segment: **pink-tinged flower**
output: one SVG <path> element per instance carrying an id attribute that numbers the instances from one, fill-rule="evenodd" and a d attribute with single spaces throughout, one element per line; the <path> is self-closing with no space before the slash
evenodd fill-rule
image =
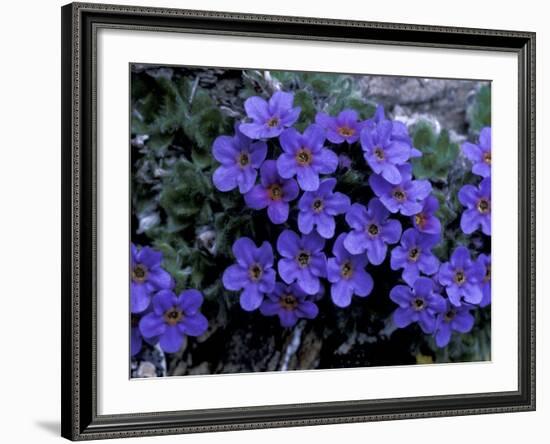
<path id="1" fill-rule="evenodd" d="M 401 244 L 392 250 L 390 263 L 393 270 L 403 269 L 402 277 L 405 282 L 412 286 L 419 277 L 421 272 L 427 275 L 432 275 L 438 271 L 439 265 L 439 261 L 433 254 L 431 250 L 440 240 L 438 235 L 429 235 L 421 233 L 413 228 L 409 228 L 403 234 L 401 240 Z"/>
<path id="2" fill-rule="evenodd" d="M 307 235 L 300 237 L 294 232 L 290 230 L 285 230 L 280 235 L 277 241 L 277 250 L 282 257 L 278 263 L 278 268 L 279 274 L 285 283 L 290 284 L 296 281 L 300 288 L 309 295 L 313 295 L 319 292 L 321 287 L 319 277 L 326 277 L 326 259 L 325 255 L 322 251 L 326 242 L 318 234 L 313 232 Z"/>
<path id="3" fill-rule="evenodd" d="M 479 304 L 483 296 L 481 288 L 481 283 L 485 273 L 485 267 L 481 264 L 472 261 L 469 250 L 463 246 L 459 246 L 453 252 L 449 262 L 443 263 L 440 267 L 438 277 L 439 283 L 445 287 L 450 301 L 454 306 L 460 306 L 465 302 L 471 304 Z"/>
<path id="4" fill-rule="evenodd" d="M 387 181 L 381 176 L 376 174 L 372 174 L 369 179 L 369 184 L 377 196 L 387 209 L 392 213 L 400 212 L 403 216 L 412 216 L 422 211 L 423 206 L 422 201 L 431 193 L 432 189 L 430 182 L 427 180 L 412 180 L 412 167 L 408 164 L 398 166 L 402 181 L 398 184 L 392 184 Z"/>
<path id="5" fill-rule="evenodd" d="M 436 197 L 430 194 L 422 203 L 422 210 L 411 218 L 415 228 L 419 231 L 426 234 L 438 235 L 441 234 L 441 222 L 435 215 L 435 214 L 439 208 L 439 203 Z"/>
<path id="6" fill-rule="evenodd" d="M 347 223 L 353 230 L 346 235 L 343 244 L 347 251 L 355 255 L 366 253 L 369 261 L 374 265 L 379 265 L 384 261 L 387 251 L 387 245 L 397 243 L 401 237 L 402 229 L 400 222 L 398 220 L 388 219 L 389 212 L 376 197 L 370 200 L 367 210 L 364 205 L 356 203 L 352 205 L 345 217 Z"/>
<path id="7" fill-rule="evenodd" d="M 483 267 L 484 271 L 483 278 L 481 282 L 481 288 L 483 296 L 479 304 L 480 307 L 484 307 L 488 306 L 491 302 L 491 257 L 484 254 L 480 254 L 476 260 L 478 267 Z"/>
<path id="8" fill-rule="evenodd" d="M 418 323 L 424 333 L 429 334 L 434 332 L 436 325 L 436 315 L 445 309 L 445 299 L 434 291 L 434 284 L 432 280 L 423 276 L 417 279 L 412 287 L 402 285 L 398 285 L 393 288 L 390 293 L 390 299 L 400 306 L 393 312 L 393 318 L 395 325 L 399 328 L 404 328 L 414 322 Z"/>
<path id="9" fill-rule="evenodd" d="M 174 286 L 174 282 L 169 273 L 165 271 L 162 267 L 163 256 L 161 252 L 148 247 L 143 247 L 139 249 L 133 244 L 131 244 L 130 273 L 130 308 L 132 313 L 142 313 L 150 306 L 151 298 L 155 292 L 164 289 L 170 289 Z"/>
<path id="10" fill-rule="evenodd" d="M 328 259 L 327 264 L 327 276 L 330 283 L 331 281 L 331 297 L 334 304 L 340 307 L 346 307 L 350 305 L 352 297 L 354 294 L 360 297 L 365 297 L 369 295 L 373 288 L 373 280 L 371 276 L 365 269 L 368 263 L 367 258 L 365 254 L 353 255 L 348 252 L 344 246 L 344 240 L 347 234 L 343 233 L 338 236 L 335 242 L 333 248 L 334 257 Z"/>
<path id="11" fill-rule="evenodd" d="M 346 212 L 350 206 L 350 199 L 342 193 L 332 191 L 336 185 L 336 179 L 330 178 L 321 181 L 318 190 L 310 192 L 305 192 L 298 203 L 298 207 L 300 211 L 298 215 L 298 226 L 301 232 L 305 234 L 309 234 L 315 229 L 324 239 L 329 239 L 334 236 L 335 228 L 335 216 Z"/>
<path id="12" fill-rule="evenodd" d="M 313 319 L 318 315 L 318 307 L 311 299 L 296 283 L 289 285 L 277 282 L 275 285 L 274 291 L 266 296 L 260 307 L 260 311 L 263 315 L 268 316 L 278 315 L 281 326 L 288 328 L 294 326 L 300 318 Z"/>
<path id="13" fill-rule="evenodd" d="M 345 141 L 349 144 L 356 142 L 359 138 L 363 123 L 359 121 L 359 115 L 355 110 L 349 109 L 341 111 L 336 118 L 320 112 L 316 114 L 315 122 L 326 130 L 326 136 L 329 141 L 336 144 L 340 144 Z"/>
<path id="14" fill-rule="evenodd" d="M 472 306 L 464 305 L 458 307 L 454 306 L 447 300 L 443 311 L 437 315 L 435 331 L 435 337 L 436 345 L 441 348 L 447 346 L 450 341 L 453 331 L 461 333 L 467 333 L 473 328 L 474 322 L 474 318 L 470 311 Z"/>
<path id="15" fill-rule="evenodd" d="M 334 172 L 338 165 L 338 158 L 334 152 L 324 147 L 325 137 L 325 131 L 319 126 L 314 124 L 310 125 L 301 135 L 295 128 L 288 128 L 281 134 L 280 139 L 281 146 L 284 152 L 277 160 L 277 168 L 281 177 L 289 179 L 296 176 L 301 189 L 305 191 L 314 191 L 318 189 L 320 180 L 318 174 L 329 174 Z"/>
<path id="16" fill-rule="evenodd" d="M 365 127 L 361 133 L 361 143 L 364 153 L 364 158 L 368 164 L 375 173 L 380 175 L 388 182 L 395 185 L 401 183 L 402 179 L 400 171 L 397 166 L 405 164 L 410 158 L 411 154 L 411 148 L 409 144 L 400 140 L 396 140 L 391 138 L 392 128 L 392 122 L 386 120 L 371 128 Z"/>
<path id="17" fill-rule="evenodd" d="M 460 203 L 468 208 L 462 213 L 460 225 L 462 230 L 465 234 L 471 234 L 480 227 L 483 233 L 490 236 L 491 234 L 491 177 L 483 178 L 478 188 L 472 185 L 464 185 L 460 190 L 458 196 Z"/>
<path id="18" fill-rule="evenodd" d="M 484 127 L 481 131 L 479 137 L 479 144 L 473 144 L 469 142 L 462 143 L 462 150 L 464 154 L 473 164 L 472 171 L 473 173 L 485 178 L 491 175 L 491 127 Z"/>
<path id="19" fill-rule="evenodd" d="M 273 291 L 276 275 L 272 267 L 274 260 L 273 251 L 271 246 L 266 240 L 258 249 L 252 240 L 246 237 L 242 237 L 233 244 L 232 250 L 237 262 L 226 269 L 223 274 L 222 279 L 223 285 L 227 290 L 236 291 L 243 290 L 240 296 L 240 304 L 243 309 L 247 311 L 252 311 L 258 308 L 261 304 L 265 294 Z"/>
<path id="20" fill-rule="evenodd" d="M 268 218 L 275 224 L 279 224 L 283 223 L 288 219 L 289 209 L 289 202 L 297 198 L 299 191 L 298 185 L 294 179 L 284 179 L 278 174 L 275 160 L 266 160 L 260 168 L 260 184 L 255 185 L 244 197 L 247 206 L 256 210 L 267 208 Z"/>
<path id="21" fill-rule="evenodd" d="M 145 315 L 139 322 L 139 329 L 144 338 L 158 338 L 161 349 L 167 353 L 174 353 L 180 350 L 183 346 L 187 336 L 200 336 L 205 333 L 208 327 L 208 321 L 199 311 L 203 301 L 202 293 L 194 289 L 184 290 L 178 297 L 170 290 L 161 290 L 153 297 L 153 311 Z"/>
<path id="22" fill-rule="evenodd" d="M 294 94 L 278 91 L 267 101 L 260 97 L 254 96 L 247 99 L 244 104 L 247 115 L 253 121 L 250 123 L 241 123 L 239 127 L 240 131 L 252 139 L 265 139 L 279 136 L 285 128 L 292 126 L 298 119 L 301 109 L 300 107 L 293 107 Z"/>
<path id="23" fill-rule="evenodd" d="M 253 187 L 257 177 L 257 170 L 265 159 L 267 154 L 267 146 L 265 142 L 261 141 L 254 142 L 236 128 L 234 137 L 224 135 L 216 138 L 213 144 L 213 154 L 215 159 L 222 164 L 214 171 L 213 178 L 213 182 L 216 188 L 223 192 L 229 191 L 238 187 L 241 193 L 247 193 Z"/>

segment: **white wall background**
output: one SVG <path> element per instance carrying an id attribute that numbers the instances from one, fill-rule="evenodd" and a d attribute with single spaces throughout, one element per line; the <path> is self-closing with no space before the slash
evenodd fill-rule
<path id="1" fill-rule="evenodd" d="M 60 7 L 64 2 L 57 0 L 28 0 L 3 3 L 0 37 L 0 335 L 2 339 L 0 349 L 0 435 L 4 443 L 46 443 L 59 441 L 60 381 L 60 198 Z M 550 18 L 543 2 L 533 0 L 490 2 L 463 0 L 445 3 L 432 0 L 394 0 L 390 3 L 347 0 L 318 2 L 233 0 L 229 2 L 210 0 L 164 0 L 160 1 L 118 0 L 117 3 L 287 15 L 295 15 L 537 31 L 537 84 L 538 243 L 537 323 L 538 357 L 538 412 L 344 425 L 236 432 L 125 440 L 131 442 L 239 443 L 290 443 L 302 441 L 360 443 L 405 441 L 412 443 L 517 442 L 528 439 L 532 443 L 545 442 L 550 418 L 550 386 L 545 380 L 550 329 L 543 324 L 550 307 L 543 299 L 550 285 L 545 268 L 550 249 L 549 238 L 542 227 L 550 220 L 550 205 L 543 197 L 550 192 L 550 180 L 544 173 L 550 158 L 544 151 L 544 123 L 549 119 L 550 93 L 545 84 L 545 69 L 550 58 L 550 33 L 546 31 Z"/>

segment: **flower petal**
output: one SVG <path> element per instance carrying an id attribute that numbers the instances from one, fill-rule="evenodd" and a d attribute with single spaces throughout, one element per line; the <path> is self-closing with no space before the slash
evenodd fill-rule
<path id="1" fill-rule="evenodd" d="M 244 311 L 252 311 L 258 308 L 261 304 L 263 300 L 263 294 L 259 292 L 257 285 L 249 284 L 245 286 L 245 287 L 240 296 L 240 304 Z"/>
<path id="2" fill-rule="evenodd" d="M 180 333 L 179 328 L 176 325 L 172 326 L 167 326 L 166 330 L 160 337 L 159 345 L 164 352 L 169 353 L 175 353 L 181 349 L 183 345 L 184 341 L 184 335 Z"/>

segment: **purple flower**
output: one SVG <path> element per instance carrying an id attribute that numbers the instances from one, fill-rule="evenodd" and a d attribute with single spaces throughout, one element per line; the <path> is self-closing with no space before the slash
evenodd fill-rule
<path id="1" fill-rule="evenodd" d="M 445 306 L 445 299 L 434 291 L 434 284 L 431 279 L 424 277 L 420 277 L 415 282 L 412 288 L 408 286 L 398 285 L 393 288 L 390 293 L 390 299 L 400 306 L 393 312 L 393 319 L 396 326 L 400 328 L 404 328 L 414 322 L 418 322 L 423 332 L 427 334 L 433 333 L 436 326 L 436 315 L 444 310 Z"/>
<path id="2" fill-rule="evenodd" d="M 313 295 L 319 292 L 320 288 L 320 284 L 319 277 L 326 277 L 326 255 L 322 252 L 325 242 L 320 236 L 315 233 L 305 235 L 300 238 L 296 233 L 290 230 L 285 230 L 280 235 L 277 241 L 277 249 L 282 257 L 278 263 L 278 270 L 281 277 L 287 284 L 292 284 L 295 280 L 302 290 L 309 295 Z"/>
<path id="3" fill-rule="evenodd" d="M 467 142 L 462 144 L 462 149 L 464 154 L 473 164 L 472 171 L 473 173 L 485 178 L 491 176 L 491 127 L 486 127 L 481 130 L 479 138 L 479 142 L 478 145 Z"/>
<path id="4" fill-rule="evenodd" d="M 134 356 L 140 352 L 142 347 L 143 342 L 143 338 L 141 333 L 139 329 L 139 317 L 133 313 L 131 317 L 130 346 L 131 356 Z"/>
<path id="5" fill-rule="evenodd" d="M 338 168 L 342 170 L 348 170 L 350 169 L 352 165 L 352 161 L 350 157 L 348 155 L 344 154 L 340 154 L 338 157 Z"/>
<path id="6" fill-rule="evenodd" d="M 288 219 L 289 209 L 289 202 L 295 199 L 299 193 L 299 189 L 297 184 L 294 179 L 284 179 L 277 173 L 276 162 L 273 160 L 266 160 L 260 168 L 260 184 L 256 185 L 247 193 L 244 196 L 245 201 L 248 206 L 256 210 L 260 210 L 267 207 L 268 218 L 275 224 L 280 224 L 284 222 Z"/>
<path id="7" fill-rule="evenodd" d="M 344 246 L 349 253 L 354 254 L 363 254 L 366 250 L 369 262 L 375 265 L 379 265 L 384 261 L 387 250 L 387 244 L 393 244 L 399 241 L 402 231 L 400 222 L 396 220 L 388 219 L 389 213 L 377 198 L 372 198 L 368 205 L 368 209 L 363 205 L 356 203 L 352 205 L 345 217 L 347 223 L 353 230 L 346 235 L 344 242 Z"/>
<path id="8" fill-rule="evenodd" d="M 465 333 L 469 332 L 472 328 L 474 324 L 474 318 L 470 312 L 471 307 L 464 305 L 460 307 L 455 307 L 447 300 L 443 311 L 437 315 L 435 333 L 435 339 L 437 346 L 441 348 L 446 346 L 450 341 L 453 330 L 464 334 Z"/>
<path id="9" fill-rule="evenodd" d="M 440 240 L 438 235 L 430 235 L 424 234 L 413 228 L 409 228 L 403 234 L 401 240 L 401 245 L 396 247 L 392 250 L 390 263 L 393 270 L 403 269 L 402 277 L 405 282 L 412 286 L 419 277 L 421 272 L 427 275 L 431 275 L 437 272 L 439 267 L 439 261 L 433 254 L 431 250 Z"/>
<path id="10" fill-rule="evenodd" d="M 161 349 L 168 353 L 175 353 L 183 347 L 186 336 L 199 336 L 205 333 L 208 327 L 208 321 L 199 311 L 203 301 L 203 297 L 201 293 L 193 288 L 182 292 L 178 296 L 170 290 L 160 290 L 153 298 L 153 311 L 145 315 L 138 324 L 141 334 L 146 338 L 158 337 Z"/>
<path id="11" fill-rule="evenodd" d="M 481 307 L 485 307 L 491 303 L 491 260 L 490 256 L 484 254 L 480 254 L 477 259 L 477 267 L 483 267 L 484 271 L 483 278 L 481 282 L 481 288 L 483 296 L 479 305 Z"/>
<path id="12" fill-rule="evenodd" d="M 238 186 L 240 193 L 247 193 L 253 186 L 256 180 L 257 174 L 257 170 L 265 159 L 267 152 L 267 146 L 265 142 L 259 141 L 254 142 L 243 134 L 237 128 L 233 137 L 224 135 L 217 137 L 213 144 L 213 156 L 222 164 L 214 171 L 213 178 L 213 182 L 217 189 L 223 192 L 229 191 L 234 189 Z"/>
<path id="13" fill-rule="evenodd" d="M 454 250 L 449 262 L 443 263 L 440 268 L 438 278 L 440 284 L 446 287 L 446 292 L 451 302 L 454 306 L 461 306 L 463 301 L 472 304 L 478 304 L 482 299 L 482 292 L 480 286 L 482 280 L 485 272 L 485 268 L 482 264 L 475 263 L 471 260 L 469 250 L 463 246 L 459 246 Z"/>
<path id="14" fill-rule="evenodd" d="M 260 307 L 260 312 L 266 316 L 278 315 L 281 325 L 288 328 L 294 326 L 300 318 L 313 319 L 318 315 L 318 307 L 297 284 L 287 285 L 277 282 L 272 293 L 268 294 Z"/>
<path id="15" fill-rule="evenodd" d="M 413 147 L 412 141 L 409 135 L 407 127 L 404 123 L 396 120 L 390 120 L 386 118 L 384 109 L 382 105 L 378 105 L 373 117 L 365 122 L 365 126 L 371 129 L 384 122 L 391 122 L 392 126 L 391 133 L 391 139 L 397 141 L 403 142 L 409 146 L 410 150 L 410 158 L 422 157 L 422 153 L 420 151 Z"/>
<path id="16" fill-rule="evenodd" d="M 356 142 L 359 138 L 363 123 L 359 121 L 359 115 L 355 110 L 347 109 L 340 112 L 337 117 L 332 117 L 324 113 L 318 112 L 314 121 L 326 130 L 326 136 L 329 141 L 336 144 L 342 144 L 345 140 L 349 144 Z"/>
<path id="17" fill-rule="evenodd" d="M 227 290 L 236 291 L 243 290 L 240 296 L 240 304 L 243 309 L 247 311 L 252 311 L 256 309 L 261 305 L 265 293 L 270 293 L 274 289 L 276 275 L 273 266 L 274 259 L 273 252 L 271 245 L 266 241 L 258 248 L 252 240 L 247 237 L 242 237 L 233 244 L 232 250 L 237 262 L 226 269 L 223 274 L 222 279 L 223 285 Z"/>
<path id="18" fill-rule="evenodd" d="M 164 270 L 161 266 L 163 259 L 162 253 L 149 247 L 143 247 L 139 249 L 133 244 L 131 244 L 131 266 L 130 277 L 131 281 L 130 288 L 130 307 L 132 313 L 140 313 L 144 311 L 149 307 L 153 294 L 157 291 L 163 289 L 171 289 L 175 283 L 169 273 Z"/>
<path id="19" fill-rule="evenodd" d="M 380 200 L 391 213 L 399 212 L 406 216 L 414 215 L 422 211 L 422 202 L 431 192 L 432 188 L 429 180 L 412 180 L 412 167 L 408 164 L 398 166 L 402 181 L 398 184 L 392 184 L 387 181 L 380 175 L 372 174 L 369 179 L 369 183 L 371 187 Z"/>
<path id="20" fill-rule="evenodd" d="M 426 234 L 432 234 L 436 235 L 441 233 L 441 222 L 435 215 L 439 207 L 438 199 L 434 196 L 430 194 L 422 203 L 422 210 L 411 218 L 415 228 L 419 231 Z"/>
<path id="21" fill-rule="evenodd" d="M 472 185 L 464 185 L 460 190 L 458 194 L 459 201 L 467 208 L 462 214 L 460 224 L 462 231 L 466 234 L 471 234 L 480 227 L 483 233 L 490 236 L 491 234 L 491 178 L 487 177 L 482 180 L 478 188 Z"/>
<path id="22" fill-rule="evenodd" d="M 280 175 L 284 178 L 290 178 L 296 175 L 300 186 L 305 191 L 315 191 L 319 186 L 319 174 L 328 174 L 332 173 L 336 170 L 338 163 L 338 158 L 334 152 L 324 147 L 325 135 L 324 130 L 318 125 L 312 124 L 304 131 L 303 135 L 293 128 L 286 129 L 280 136 L 280 140 L 281 146 L 284 152 L 277 160 L 277 168 Z"/>
<path id="23" fill-rule="evenodd" d="M 340 214 L 344 213 L 349 209 L 350 203 L 350 198 L 339 192 L 333 192 L 336 182 L 335 178 L 330 178 L 321 181 L 319 188 L 315 191 L 305 192 L 299 201 L 298 206 L 300 211 L 298 215 L 298 226 L 301 232 L 305 234 L 310 234 L 315 226 L 317 231 L 324 239 L 329 239 L 334 236 L 335 228 L 335 223 L 334 216 Z"/>
<path id="24" fill-rule="evenodd" d="M 301 109 L 300 107 L 293 107 L 294 94 L 279 91 L 274 93 L 268 102 L 262 98 L 257 96 L 250 97 L 245 101 L 244 105 L 247 115 L 253 121 L 250 123 L 241 123 L 239 127 L 241 132 L 252 139 L 265 139 L 279 136 L 285 128 L 293 125 L 298 119 Z"/>
<path id="25" fill-rule="evenodd" d="M 343 233 L 338 236 L 335 242 L 333 248 L 334 257 L 328 259 L 327 264 L 327 275 L 328 279 L 331 283 L 331 297 L 334 304 L 340 307 L 346 307 L 350 305 L 352 296 L 355 294 L 360 297 L 365 297 L 369 295 L 373 288 L 373 280 L 370 274 L 364 270 L 368 263 L 367 257 L 363 254 L 357 255 L 353 255 L 348 252 L 344 246 L 344 240 L 347 234 Z"/>
<path id="26" fill-rule="evenodd" d="M 361 135 L 361 143 L 364 153 L 364 157 L 367 163 L 376 174 L 380 174 L 385 180 L 394 185 L 401 183 L 402 179 L 401 174 L 397 166 L 402 165 L 410 159 L 411 146 L 405 142 L 391 138 L 392 128 L 392 122 L 386 120 L 371 128 L 367 127 L 362 130 Z"/>

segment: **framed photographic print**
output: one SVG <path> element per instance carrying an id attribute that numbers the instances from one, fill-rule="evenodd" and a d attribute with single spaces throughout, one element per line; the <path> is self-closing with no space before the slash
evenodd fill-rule
<path id="1" fill-rule="evenodd" d="M 75 3 L 62 7 L 62 231 L 62 435 L 77 440 L 534 410 L 535 406 L 535 34 L 519 32 Z"/>

